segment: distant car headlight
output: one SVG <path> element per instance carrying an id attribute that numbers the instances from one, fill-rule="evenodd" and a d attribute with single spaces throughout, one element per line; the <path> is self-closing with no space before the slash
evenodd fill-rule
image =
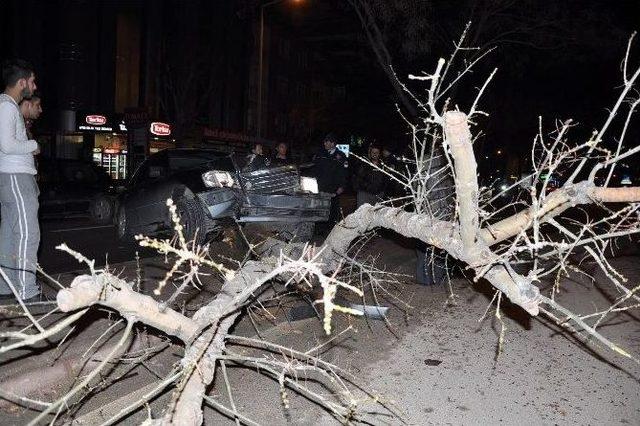
<path id="1" fill-rule="evenodd" d="M 307 177 L 301 176 L 300 181 L 301 190 L 317 194 L 319 192 L 318 187 L 317 179 L 312 177 Z"/>
<path id="2" fill-rule="evenodd" d="M 209 171 L 202 174 L 202 178 L 204 185 L 211 188 L 226 187 L 231 187 L 234 185 L 234 181 L 233 177 L 230 172 L 224 171 L 212 170 L 214 171 Z"/>

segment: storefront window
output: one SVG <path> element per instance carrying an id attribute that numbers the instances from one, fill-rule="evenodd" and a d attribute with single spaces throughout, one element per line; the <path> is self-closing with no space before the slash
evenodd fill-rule
<path id="1" fill-rule="evenodd" d="M 127 178 L 127 163 L 126 136 L 118 134 L 96 134 L 93 155 L 93 161 L 100 166 L 115 180 L 123 180 Z"/>

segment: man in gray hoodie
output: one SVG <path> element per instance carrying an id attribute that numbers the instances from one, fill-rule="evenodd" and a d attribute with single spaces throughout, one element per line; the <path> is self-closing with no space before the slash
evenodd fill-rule
<path id="1" fill-rule="evenodd" d="M 3 65 L 2 75 L 5 91 L 0 96 L 0 203 L 1 207 L 0 242 L 0 299 L 11 299 L 16 297 L 6 280 L 7 278 L 23 302 L 39 300 L 41 290 L 36 281 L 37 252 L 40 240 L 40 233 L 38 219 L 38 198 L 39 192 L 35 177 L 34 155 L 39 154 L 39 147 L 36 141 L 28 139 L 24 120 L 18 104 L 24 99 L 31 96 L 36 89 L 34 69 L 28 62 L 20 60 L 10 60 Z"/>

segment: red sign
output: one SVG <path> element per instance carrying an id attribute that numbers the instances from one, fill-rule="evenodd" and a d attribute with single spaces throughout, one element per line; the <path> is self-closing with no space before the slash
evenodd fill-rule
<path id="1" fill-rule="evenodd" d="M 103 115 L 87 115 L 87 116 L 84 120 L 87 124 L 91 124 L 93 126 L 102 126 L 102 125 L 107 123 L 107 119 L 108 118 Z"/>
<path id="2" fill-rule="evenodd" d="M 155 135 L 162 136 L 167 136 L 171 135 L 171 127 L 169 124 L 160 122 L 152 122 L 150 126 L 150 132 Z"/>

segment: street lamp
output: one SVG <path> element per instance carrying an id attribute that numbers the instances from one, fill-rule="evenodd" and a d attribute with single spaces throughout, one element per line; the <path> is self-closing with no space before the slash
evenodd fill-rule
<path id="1" fill-rule="evenodd" d="M 262 100 L 263 94 L 263 56 L 264 34 L 264 8 L 280 3 L 285 0 L 272 0 L 260 6 L 260 26 L 259 49 L 259 67 L 258 98 L 257 121 L 257 136 L 262 137 L 262 112 L 263 104 Z M 290 0 L 296 4 L 300 3 L 304 0 Z"/>

